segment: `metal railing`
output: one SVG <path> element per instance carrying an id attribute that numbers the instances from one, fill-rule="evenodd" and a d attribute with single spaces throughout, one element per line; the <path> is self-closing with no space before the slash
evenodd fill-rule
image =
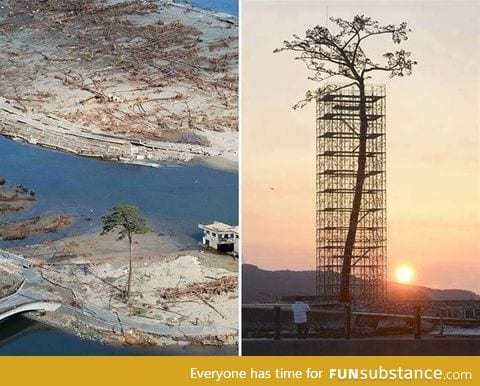
<path id="1" fill-rule="evenodd" d="M 422 339 L 422 321 L 437 322 L 439 327 L 439 332 L 436 336 L 441 337 L 445 336 L 444 329 L 446 322 L 465 323 L 476 326 L 480 325 L 480 320 L 471 318 L 453 318 L 444 316 L 446 308 L 441 310 L 437 316 L 422 315 L 422 307 L 418 305 L 414 305 L 412 314 L 400 314 L 386 313 L 364 312 L 353 311 L 350 304 L 343 305 L 343 310 L 339 308 L 333 310 L 325 309 L 311 309 L 308 314 L 333 314 L 342 315 L 343 325 L 343 338 L 348 339 L 352 339 L 352 331 L 354 328 L 354 318 L 358 317 L 389 318 L 404 319 L 411 322 L 411 333 L 414 339 Z M 291 312 L 291 304 L 266 303 L 264 304 L 246 304 L 241 307 L 244 309 L 257 309 L 273 311 L 273 316 L 270 322 L 271 330 L 274 340 L 280 340 L 282 337 L 282 311 Z M 326 302 L 323 304 L 334 304 Z"/>

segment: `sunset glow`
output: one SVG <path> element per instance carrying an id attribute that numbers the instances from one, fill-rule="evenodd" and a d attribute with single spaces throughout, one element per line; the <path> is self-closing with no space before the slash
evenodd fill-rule
<path id="1" fill-rule="evenodd" d="M 402 265 L 404 266 L 401 266 L 396 270 L 395 277 L 398 282 L 404 284 L 409 284 L 413 282 L 414 278 L 415 275 L 414 270 L 411 266 L 406 265 Z"/>
<path id="2" fill-rule="evenodd" d="M 289 53 L 274 54 L 273 50 L 294 34 L 303 34 L 306 29 L 325 22 L 327 16 L 350 18 L 357 14 L 366 14 L 385 23 L 407 22 L 412 31 L 404 47 L 419 62 L 412 75 L 401 79 L 376 76 L 371 83 L 386 84 L 387 105 L 386 109 L 387 187 L 388 280 L 397 281 L 396 268 L 404 264 L 404 256 L 414 263 L 415 284 L 436 288 L 460 288 L 480 292 L 480 265 L 477 260 L 480 253 L 479 171 L 479 71 L 480 50 L 472 48 L 472 36 L 479 37 L 479 2 L 467 2 L 421 2 L 278 1 L 273 12 L 270 2 L 250 0 L 243 14 L 242 95 L 242 201 L 243 261 L 270 270 L 315 270 L 316 182 L 316 132 L 314 103 L 296 111 L 291 108 L 306 92 L 321 85 L 308 79 L 312 74 Z M 369 55 L 381 55 L 388 47 L 390 40 L 369 46 Z"/>

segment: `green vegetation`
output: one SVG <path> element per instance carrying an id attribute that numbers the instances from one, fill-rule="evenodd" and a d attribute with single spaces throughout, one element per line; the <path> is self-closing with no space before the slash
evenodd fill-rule
<path id="1" fill-rule="evenodd" d="M 131 291 L 132 269 L 133 236 L 133 234 L 146 234 L 149 230 L 146 226 L 146 220 L 140 216 L 138 207 L 124 204 L 119 204 L 110 209 L 109 214 L 102 217 L 103 227 L 102 235 L 117 229 L 119 235 L 118 240 L 128 239 L 130 252 L 129 257 L 129 268 L 127 286 L 124 296 L 128 299 Z"/>

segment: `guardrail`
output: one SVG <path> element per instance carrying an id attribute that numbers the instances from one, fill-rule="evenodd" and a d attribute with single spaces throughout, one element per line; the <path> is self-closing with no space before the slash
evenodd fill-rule
<path id="1" fill-rule="evenodd" d="M 413 310 L 412 314 L 402 314 L 353 311 L 350 304 L 344 304 L 341 309 L 336 302 L 337 309 L 319 309 L 311 308 L 308 314 L 314 314 L 335 315 L 340 316 L 335 320 L 341 319 L 343 327 L 343 332 L 342 336 L 346 339 L 351 339 L 355 319 L 363 317 L 370 317 L 374 319 L 385 319 L 389 318 L 404 319 L 411 323 L 411 333 L 414 339 L 422 339 L 422 321 L 433 322 L 439 326 L 439 332 L 437 336 L 441 337 L 444 336 L 444 324 L 447 322 L 462 323 L 468 323 L 468 325 L 480 325 L 480 320 L 469 318 L 453 318 L 445 316 L 445 308 L 436 316 L 432 316 L 422 315 L 422 307 L 418 305 L 413 305 Z M 280 340 L 282 337 L 282 325 L 286 321 L 282 319 L 282 312 L 291 312 L 291 304 L 268 303 L 270 304 L 247 304 L 242 306 L 242 309 L 261 310 L 270 311 L 270 325 L 274 340 Z"/>

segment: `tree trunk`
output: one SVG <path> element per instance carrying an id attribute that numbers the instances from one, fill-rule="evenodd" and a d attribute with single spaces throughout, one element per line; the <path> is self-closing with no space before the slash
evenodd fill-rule
<path id="1" fill-rule="evenodd" d="M 129 256 L 129 267 L 128 278 L 126 294 L 126 295 L 127 300 L 130 296 L 131 289 L 132 271 L 132 258 L 133 246 L 132 237 L 130 234 L 128 237 L 129 243 L 129 247 L 130 251 Z"/>
<path id="2" fill-rule="evenodd" d="M 354 192 L 347 236 L 344 249 L 339 298 L 340 302 L 350 302 L 351 298 L 350 289 L 350 283 L 352 262 L 352 258 L 355 242 L 358 222 L 361 206 L 364 180 L 365 179 L 367 144 L 367 135 L 368 123 L 366 109 L 365 85 L 363 81 L 358 83 L 360 99 L 359 109 L 360 123 L 358 165 L 356 176 L 355 188 Z"/>

